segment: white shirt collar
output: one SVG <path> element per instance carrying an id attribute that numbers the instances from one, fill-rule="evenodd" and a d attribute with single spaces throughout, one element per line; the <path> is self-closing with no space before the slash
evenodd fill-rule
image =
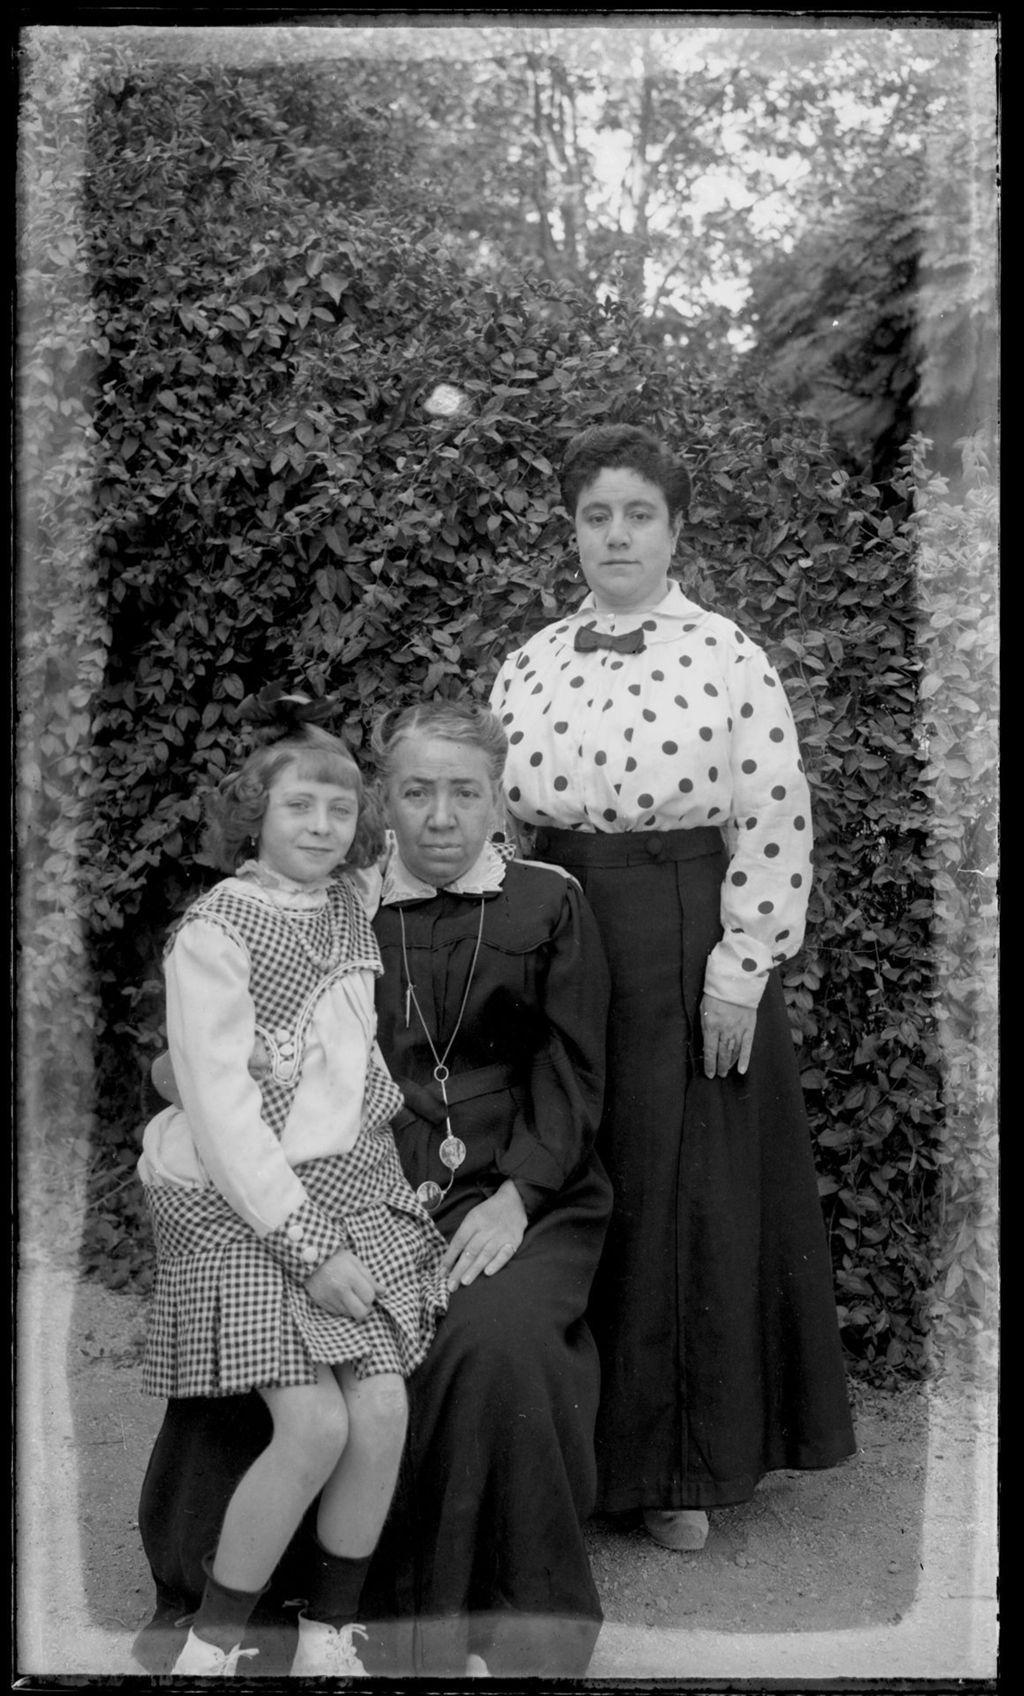
<path id="1" fill-rule="evenodd" d="M 388 905 L 409 901 L 430 899 L 438 893 L 438 888 L 414 876 L 398 855 L 393 835 L 389 832 L 380 903 Z M 505 874 L 505 859 L 495 845 L 487 841 L 474 863 L 460 877 L 444 887 L 445 892 L 468 896 L 483 896 L 496 893 L 501 888 Z"/>
<path id="2" fill-rule="evenodd" d="M 631 628 L 651 616 L 695 619 L 707 617 L 707 610 L 687 598 L 677 580 L 669 579 L 664 597 L 652 607 L 626 609 L 597 608 L 593 594 L 589 593 L 580 605 L 567 615 L 567 620 L 573 620 L 583 615 L 597 616 L 601 618 L 612 617 L 629 622 Z"/>

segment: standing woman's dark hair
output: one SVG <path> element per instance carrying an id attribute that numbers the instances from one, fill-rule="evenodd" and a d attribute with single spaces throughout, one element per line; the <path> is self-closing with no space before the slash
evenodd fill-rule
<path id="1" fill-rule="evenodd" d="M 559 478 L 561 497 L 570 519 L 574 519 L 581 492 L 591 484 L 603 469 L 630 469 L 661 490 L 667 503 L 670 522 L 686 516 L 691 496 L 690 478 L 684 466 L 672 456 L 654 433 L 643 427 L 625 424 L 611 424 L 592 427 L 577 434 L 569 442 L 564 452 Z"/>

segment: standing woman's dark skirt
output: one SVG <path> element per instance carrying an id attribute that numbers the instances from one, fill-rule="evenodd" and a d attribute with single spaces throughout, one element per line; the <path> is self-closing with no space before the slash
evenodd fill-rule
<path id="1" fill-rule="evenodd" d="M 718 829 L 617 835 L 538 830 L 535 857 L 559 864 L 579 878 L 598 921 L 612 975 L 606 1108 L 597 1146 L 613 1184 L 616 1205 L 587 1315 L 601 1354 L 602 1386 L 597 1432 L 600 1511 L 614 1513 L 643 1508 L 708 1508 L 747 1500 L 766 1471 L 828 1467 L 855 1452 L 828 1255 L 806 1116 L 781 984 L 773 972 L 760 1006 L 748 1073 L 707 1080 L 701 1068 L 699 1006 L 708 956 L 722 935 L 718 907 L 727 858 Z"/>

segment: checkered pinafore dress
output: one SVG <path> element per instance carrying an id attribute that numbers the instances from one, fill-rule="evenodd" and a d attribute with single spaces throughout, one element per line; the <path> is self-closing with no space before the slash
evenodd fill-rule
<path id="1" fill-rule="evenodd" d="M 312 1302 L 301 1280 L 289 1276 L 252 1229 L 211 1184 L 205 1188 L 146 1185 L 157 1253 L 157 1267 L 143 1375 L 143 1390 L 162 1397 L 213 1396 L 262 1387 L 315 1383 L 317 1363 L 353 1362 L 359 1378 L 390 1371 L 408 1376 L 425 1356 L 448 1298 L 440 1261 L 446 1244 L 403 1175 L 389 1121 L 403 1100 L 391 1077 L 370 1058 L 360 1133 L 351 1151 L 303 1163 L 295 1169 L 311 1201 L 343 1222 L 350 1249 L 386 1291 L 363 1321 L 334 1316 Z M 327 904 L 315 914 L 323 930 L 308 934 L 312 948 L 324 947 L 332 926 L 345 937 L 340 963 L 326 975 L 297 950 L 286 920 L 263 899 L 247 899 L 222 883 L 193 905 L 178 927 L 197 917 L 215 922 L 240 946 L 248 959 L 257 1030 L 271 1059 L 271 1073 L 260 1081 L 264 1119 L 280 1137 L 298 1084 L 304 1043 L 316 1004 L 344 974 L 357 969 L 381 970 L 376 940 L 355 894 L 343 879 L 329 887 Z"/>

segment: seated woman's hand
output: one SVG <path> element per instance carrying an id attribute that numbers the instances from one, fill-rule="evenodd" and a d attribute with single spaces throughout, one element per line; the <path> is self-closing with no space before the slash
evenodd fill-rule
<path id="1" fill-rule="evenodd" d="M 359 1259 L 349 1250 L 339 1249 L 306 1280 L 307 1293 L 316 1304 L 332 1315 L 361 1320 L 367 1317 L 378 1295 L 385 1293 Z"/>
<path id="2" fill-rule="evenodd" d="M 449 1285 L 453 1290 L 461 1284 L 470 1284 L 481 1273 L 492 1275 L 508 1263 L 520 1245 L 528 1224 L 526 1211 L 518 1190 L 512 1180 L 506 1180 L 493 1195 L 470 1210 L 456 1231 L 443 1258 Z"/>
<path id="3" fill-rule="evenodd" d="M 705 1075 L 709 1078 L 725 1076 L 735 1063 L 740 1074 L 744 1074 L 748 1067 L 756 1023 L 757 1009 L 734 1004 L 705 994 L 702 998 L 700 1010 Z"/>

